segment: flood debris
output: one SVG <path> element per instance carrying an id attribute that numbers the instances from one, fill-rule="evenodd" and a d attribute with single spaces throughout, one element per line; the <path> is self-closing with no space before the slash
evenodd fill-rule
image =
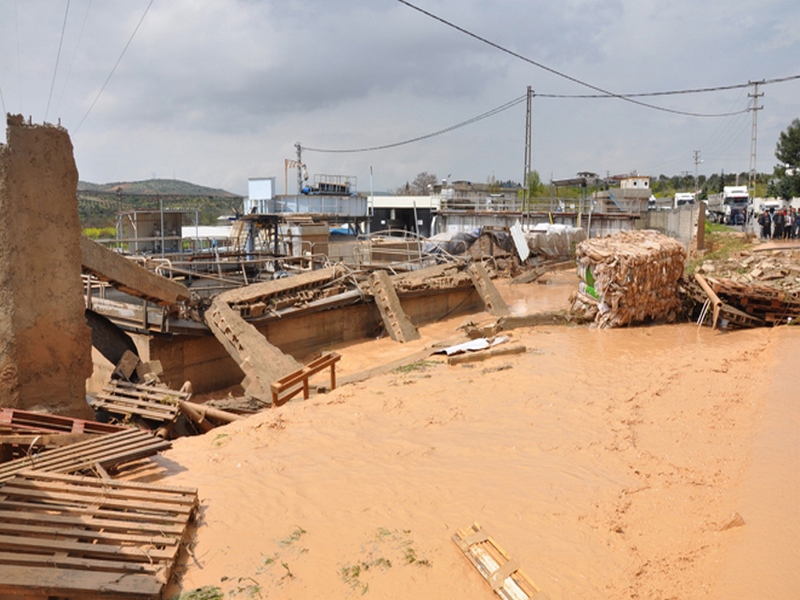
<path id="1" fill-rule="evenodd" d="M 800 315 L 800 252 L 793 250 L 763 250 L 758 248 L 740 252 L 722 260 L 706 260 L 697 267 L 694 278 L 683 283 L 682 290 L 688 301 L 694 304 L 691 311 L 697 318 L 699 324 L 706 323 L 715 328 L 730 329 L 784 325 L 796 322 Z"/>
<path id="2" fill-rule="evenodd" d="M 330 390 L 336 389 L 336 363 L 342 358 L 337 352 L 330 352 L 310 362 L 301 368 L 279 379 L 271 384 L 272 404 L 274 406 L 287 401 L 302 391 L 304 399 L 309 399 L 310 391 L 309 378 L 326 369 L 330 369 Z"/>
<path id="3" fill-rule="evenodd" d="M 449 365 L 453 365 L 476 362 L 479 362 L 500 356 L 505 356 L 519 354 L 524 354 L 527 350 L 527 346 L 520 344 L 512 344 L 499 346 L 493 345 L 484 350 L 460 354 L 449 356 L 447 361 Z"/>
<path id="4" fill-rule="evenodd" d="M 0 487 L 0 509 L 4 516 L 0 529 L 4 551 L 0 556 L 0 596 L 4 598 L 68 598 L 72 600 L 103 598 L 122 600 L 160 600 L 176 565 L 180 549 L 188 539 L 190 522 L 195 518 L 199 505 L 197 489 L 104 480 L 42 471 L 24 470 L 7 479 Z"/>
<path id="5" fill-rule="evenodd" d="M 679 282 L 683 274 L 686 251 L 681 243 L 656 231 L 645 230 L 641 231 L 625 231 L 609 237 L 586 240 L 576 246 L 576 257 L 580 281 L 578 289 L 571 297 L 572 312 L 584 318 L 592 318 L 599 328 L 616 327 L 653 321 L 673 322 L 680 312 Z"/>
<path id="6" fill-rule="evenodd" d="M 468 528 L 460 528 L 452 535 L 452 539 L 459 549 L 475 568 L 482 577 L 489 583 L 495 593 L 500 597 L 507 600 L 528 600 L 532 599 L 545 600 L 546 596 L 542 591 L 521 568 L 517 560 L 513 559 L 478 523 L 474 523 Z"/>

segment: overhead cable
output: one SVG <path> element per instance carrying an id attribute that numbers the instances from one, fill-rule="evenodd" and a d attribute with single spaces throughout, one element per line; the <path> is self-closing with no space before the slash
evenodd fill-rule
<path id="1" fill-rule="evenodd" d="M 743 89 L 751 87 L 755 83 L 751 81 L 746 83 L 709 87 L 677 90 L 624 94 L 619 94 L 620 97 L 628 98 L 645 97 L 667 96 L 726 91 L 737 89 Z M 609 98 L 609 94 L 546 94 L 534 93 L 535 96 L 545 98 L 571 98 L 582 99 Z M 788 81 L 800 79 L 800 75 L 794 75 L 785 77 L 758 81 L 759 85 L 764 85 L 774 83 L 780 83 Z M 729 113 L 733 115 L 740 113 Z"/>
<path id="2" fill-rule="evenodd" d="M 120 55 L 91 105 L 75 129 L 73 133 L 77 132 L 94 107 L 110 80 L 137 32 L 154 1 L 155 0 L 150 0 L 143 14 L 123 49 Z"/>
<path id="3" fill-rule="evenodd" d="M 397 1 L 422 14 L 500 51 L 564 79 L 593 90 L 606 96 L 615 98 L 647 108 L 678 115 L 697 117 L 721 117 L 732 116 L 740 113 L 728 113 L 708 114 L 672 109 L 651 104 L 637 100 L 629 95 L 620 94 L 610 91 L 567 74 L 529 58 L 468 30 L 417 6 L 406 0 L 397 0 Z"/>
<path id="4" fill-rule="evenodd" d="M 70 0 L 67 0 L 65 12 L 58 49 L 54 69 L 45 115 L 45 121 L 47 118 L 55 84 L 62 46 L 69 12 Z"/>
<path id="5" fill-rule="evenodd" d="M 382 150 L 409 144 L 431 138 L 460 128 L 490 117 L 495 115 L 521 103 L 526 100 L 528 94 L 526 94 L 488 111 L 462 122 L 426 135 L 416 137 L 408 140 L 377 146 L 354 149 L 327 149 L 311 148 L 303 146 L 302 149 L 307 151 L 327 153 L 355 153 Z"/>
<path id="6" fill-rule="evenodd" d="M 92 0 L 89 0 L 79 33 L 75 48 L 71 57 L 64 82 L 55 110 L 57 113 L 63 99 L 71 74 L 74 62 L 79 49 L 92 4 Z"/>

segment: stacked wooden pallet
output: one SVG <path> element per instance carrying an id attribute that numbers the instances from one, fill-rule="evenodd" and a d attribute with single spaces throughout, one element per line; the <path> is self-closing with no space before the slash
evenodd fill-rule
<path id="1" fill-rule="evenodd" d="M 149 384 L 133 383 L 127 381 L 112 379 L 95 398 L 90 398 L 89 402 L 92 408 L 97 411 L 104 411 L 125 419 L 135 416 L 151 421 L 167 423 L 171 423 L 177 418 L 179 402 L 188 400 L 192 393 L 173 390 L 165 386 L 154 383 Z"/>
<path id="2" fill-rule="evenodd" d="M 678 291 L 678 283 L 683 273 L 686 256 L 686 250 L 681 243 L 656 231 L 625 231 L 609 237 L 583 241 L 575 248 L 579 276 L 582 280 L 579 290 L 572 298 L 573 312 L 580 315 L 593 317 L 598 327 L 616 327 L 651 321 L 670 321 L 676 318 L 681 307 Z"/>
<path id="3" fill-rule="evenodd" d="M 752 326 L 754 322 L 769 326 L 787 323 L 800 318 L 800 298 L 797 293 L 788 292 L 784 290 L 763 284 L 747 284 L 725 279 L 718 279 L 708 278 L 709 283 L 714 291 L 725 304 L 738 310 L 752 321 L 740 323 L 735 314 L 730 317 L 729 322 L 742 326 Z"/>
<path id="4" fill-rule="evenodd" d="M 197 490 L 122 482 L 23 470 L 0 487 L 0 598 L 68 598 L 72 600 L 94 600 L 100 598 L 116 600 L 160 599 L 174 567 L 189 524 L 198 507 Z"/>

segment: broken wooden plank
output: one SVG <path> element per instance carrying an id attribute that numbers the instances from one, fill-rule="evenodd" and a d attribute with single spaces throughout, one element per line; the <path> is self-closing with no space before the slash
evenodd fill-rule
<path id="1" fill-rule="evenodd" d="M 31 411 L 27 411 L 11 408 L 0 408 L 0 429 L 15 431 L 81 433 L 104 434 L 120 431 L 125 428 L 115 425 L 51 414 Z"/>
<path id="2" fill-rule="evenodd" d="M 448 357 L 448 364 L 451 365 L 474 362 L 478 362 L 499 356 L 521 354 L 526 352 L 527 348 L 521 344 L 495 347 L 485 350 L 465 353 Z"/>
<path id="3" fill-rule="evenodd" d="M 497 595 L 506 600 L 527 600 L 532 599 L 543 600 L 547 599 L 538 586 L 520 569 L 519 564 L 506 553 L 482 528 L 479 524 L 475 523 L 469 528 L 457 530 L 451 537 L 464 555 L 489 584 Z"/>
<path id="4" fill-rule="evenodd" d="M 181 546 L 186 540 L 188 525 L 195 515 L 198 504 L 196 489 L 113 481 L 27 470 L 19 473 L 0 487 L 0 597 L 65 597 L 76 600 L 107 598 L 122 600 L 159 599 L 173 571 Z"/>
<path id="5" fill-rule="evenodd" d="M 95 464 L 100 464 L 104 469 L 113 468 L 125 463 L 154 455 L 171 447 L 169 442 L 157 438 L 148 432 L 136 429 L 127 429 L 119 432 L 96 437 L 91 440 L 68 445 L 62 448 L 50 450 L 39 454 L 13 460 L 0 465 L 0 483 L 5 482 L 21 471 L 31 469 L 57 473 L 75 473 L 90 468 Z"/>

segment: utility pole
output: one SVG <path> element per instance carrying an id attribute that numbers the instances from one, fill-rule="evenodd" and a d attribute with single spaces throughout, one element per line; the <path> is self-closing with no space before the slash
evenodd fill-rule
<path id="1" fill-rule="evenodd" d="M 523 210 L 529 210 L 530 182 L 529 182 L 531 170 L 531 135 L 532 127 L 531 123 L 532 113 L 532 105 L 533 91 L 531 86 L 527 86 L 527 99 L 526 120 L 525 143 L 524 176 L 523 175 L 524 196 L 523 194 L 524 202 Z"/>
<path id="2" fill-rule="evenodd" d="M 698 166 L 704 161 L 700 157 L 700 150 L 694 150 L 693 152 L 695 168 L 694 179 L 694 191 L 696 195 L 698 191 Z"/>
<path id="3" fill-rule="evenodd" d="M 749 82 L 749 84 L 754 86 L 754 90 L 753 94 L 748 94 L 748 97 L 753 99 L 753 104 L 751 108 L 752 114 L 751 146 L 750 159 L 750 168 L 748 186 L 748 190 L 751 203 L 755 197 L 757 158 L 757 115 L 758 111 L 763 109 L 763 106 L 758 106 L 758 99 L 765 95 L 759 92 L 759 85 L 765 83 L 763 81 Z"/>
<path id="4" fill-rule="evenodd" d="M 299 196 L 302 192 L 302 184 L 303 180 L 302 167 L 302 147 L 299 141 L 295 145 L 296 149 L 297 161 L 297 193 Z"/>

